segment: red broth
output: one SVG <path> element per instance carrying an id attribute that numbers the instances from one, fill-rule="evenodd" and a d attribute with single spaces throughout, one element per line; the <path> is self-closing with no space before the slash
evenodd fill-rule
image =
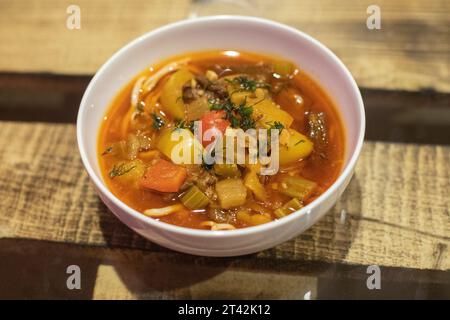
<path id="1" fill-rule="evenodd" d="M 277 58 L 246 52 L 231 55 L 226 51 L 209 51 L 188 54 L 172 58 L 152 66 L 137 76 L 118 93 L 107 110 L 99 133 L 98 144 L 98 157 L 103 177 L 109 189 L 122 201 L 143 214 L 146 210 L 177 205 L 173 212 L 162 216 L 151 215 L 156 219 L 179 226 L 202 229 L 227 229 L 247 227 L 264 223 L 283 217 L 311 202 L 332 185 L 341 172 L 345 148 L 344 130 L 336 106 L 321 86 L 294 64 Z M 224 168 L 217 165 L 170 165 L 172 161 L 157 144 L 164 132 L 178 128 L 187 130 L 192 121 L 217 115 L 214 125 L 225 127 L 280 129 L 280 146 L 294 154 L 295 160 L 281 166 L 279 172 L 270 176 L 257 175 L 252 186 L 250 177 L 251 165 L 238 165 Z M 139 106 L 132 106 L 131 98 L 133 89 L 140 78 L 143 83 L 170 64 L 178 62 L 182 65 L 180 69 L 163 74 L 148 93 L 141 87 L 137 96 Z M 156 168 L 164 164 L 168 170 L 178 174 L 175 178 L 166 176 Z M 305 150 L 300 150 L 297 144 L 288 144 L 298 132 L 302 138 L 298 143 Z M 262 105 L 275 114 L 272 120 L 263 112 Z M 182 87 L 174 85 L 176 76 L 183 80 Z M 233 104 L 239 95 L 244 97 L 243 101 Z M 295 150 L 304 154 L 296 160 Z M 227 194 L 229 188 L 242 191 Z M 165 186 L 173 191 L 169 192 L 160 191 Z M 281 146 L 283 131 L 286 143 Z M 259 192 L 254 191 L 256 185 L 261 188 Z M 182 108 L 177 118 L 177 108 Z M 142 181 L 147 176 L 147 185 Z M 194 196 L 185 195 L 190 191 Z M 256 101 L 252 106 L 248 101 Z"/>

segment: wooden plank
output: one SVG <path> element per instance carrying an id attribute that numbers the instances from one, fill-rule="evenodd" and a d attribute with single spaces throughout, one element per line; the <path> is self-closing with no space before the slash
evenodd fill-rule
<path id="1" fill-rule="evenodd" d="M 0 298 L 5 299 L 201 299 L 303 299 L 308 292 L 310 299 L 444 299 L 450 296 L 450 279 L 446 271 L 407 269 L 403 268 L 381 267 L 381 290 L 368 290 L 366 283 L 368 277 L 367 266 L 361 265 L 351 266 L 347 265 L 273 260 L 251 256 L 228 258 L 208 258 L 165 252 L 158 253 L 141 250 L 81 246 L 77 245 L 33 240 L 13 239 L 1 239 L 0 244 L 0 281 L 1 285 Z M 81 290 L 68 290 L 66 286 L 67 275 L 66 268 L 74 264 L 80 267 L 81 275 Z"/>
<path id="2" fill-rule="evenodd" d="M 450 255 L 448 251 L 450 244 L 449 194 L 450 176 L 450 146 L 415 145 L 366 142 L 353 179 L 347 190 L 334 208 L 315 226 L 300 236 L 275 248 L 259 253 L 254 257 L 288 261 L 317 261 L 413 268 L 422 269 L 449 270 L 450 266 Z M 144 249 L 156 252 L 166 252 L 167 250 L 149 242 L 132 232 L 113 217 L 97 197 L 80 161 L 76 147 L 75 126 L 53 124 L 0 122 L 0 238 L 24 238 L 104 246 Z"/>
<path id="3" fill-rule="evenodd" d="M 367 140 L 415 143 L 442 144 L 450 144 L 450 94 L 431 91 L 422 91 L 410 92 L 362 88 L 361 93 L 363 98 L 368 121 L 365 136 Z M 0 120 L 69 123 L 75 123 L 80 102 L 85 89 L 90 81 L 91 76 L 77 76 L 33 74 L 0 73 Z"/>
<path id="4" fill-rule="evenodd" d="M 164 24 L 197 15 L 236 13 L 261 16 L 288 24 L 304 31 L 317 38 L 337 53 L 355 76 L 359 85 L 369 88 L 416 90 L 429 89 L 450 93 L 450 15 L 450 2 L 443 0 L 420 1 L 400 0 L 395 1 L 383 0 L 375 2 L 381 9 L 381 30 L 368 30 L 366 26 L 367 8 L 373 1 L 315 1 L 280 0 L 242 1 L 237 8 L 225 1 L 156 0 L 143 2 L 135 0 L 101 1 L 80 0 L 75 3 L 81 8 L 81 30 L 67 30 L 66 25 L 66 9 L 71 1 L 44 0 L 24 1 L 5 0 L 0 3 L 0 42 L 7 45 L 0 46 L 0 70 L 15 72 L 48 72 L 66 74 L 93 74 L 111 54 L 135 37 Z"/>

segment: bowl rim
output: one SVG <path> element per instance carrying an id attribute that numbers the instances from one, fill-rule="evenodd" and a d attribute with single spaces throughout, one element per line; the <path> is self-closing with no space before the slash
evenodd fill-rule
<path id="1" fill-rule="evenodd" d="M 339 58 L 329 49 L 316 39 L 301 31 L 287 25 L 264 18 L 236 15 L 215 15 L 183 20 L 165 25 L 148 32 L 127 43 L 112 55 L 97 71 L 84 92 L 78 112 L 76 126 L 78 147 L 83 164 L 90 178 L 94 183 L 97 189 L 103 194 L 117 207 L 141 222 L 168 232 L 198 237 L 209 238 L 223 237 L 225 238 L 262 233 L 270 229 L 283 226 L 304 215 L 309 213 L 326 199 L 332 196 L 352 173 L 362 149 L 364 138 L 366 121 L 363 102 L 360 91 L 351 73 Z M 282 219 L 276 220 L 260 225 L 231 230 L 216 231 L 196 229 L 174 225 L 148 217 L 127 205 L 112 193 L 101 179 L 96 174 L 88 158 L 82 138 L 84 127 L 82 117 L 88 107 L 87 100 L 97 83 L 99 77 L 118 57 L 125 54 L 131 48 L 139 43 L 160 33 L 194 24 L 203 24 L 216 23 L 228 20 L 232 23 L 244 22 L 257 24 L 279 29 L 304 39 L 320 49 L 343 71 L 353 90 L 356 94 L 360 122 L 358 139 L 347 165 L 330 187 L 316 199 L 301 209 L 290 214 Z M 96 134 L 95 139 L 99 138 Z"/>

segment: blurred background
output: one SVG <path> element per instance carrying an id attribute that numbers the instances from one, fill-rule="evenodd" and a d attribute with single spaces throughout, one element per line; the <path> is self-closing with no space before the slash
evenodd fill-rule
<path id="1" fill-rule="evenodd" d="M 448 93 L 450 89 L 449 57 L 450 43 L 449 1 L 410 1 L 406 0 L 386 1 L 309 1 L 287 0 L 160 0 L 138 1 L 134 0 L 60 1 L 53 0 L 33 1 L 20 1 L 1 0 L 0 5 L 1 12 L 0 29 L 0 68 L 1 72 L 0 105 L 2 119 L 45 120 L 73 122 L 82 92 L 80 88 L 84 87 L 92 74 L 117 50 L 132 39 L 159 26 L 182 19 L 214 14 L 239 14 L 263 17 L 284 23 L 304 31 L 321 41 L 337 54 L 351 71 L 361 88 L 369 117 L 367 132 L 368 139 L 425 143 L 449 143 L 450 115 Z M 72 3 L 80 8 L 80 29 L 69 30 L 65 25 L 69 15 L 66 10 Z M 370 15 L 368 8 L 372 5 L 379 6 L 381 15 L 381 29 L 368 29 L 366 22 Z M 42 79 L 37 76 L 45 74 L 57 74 L 62 78 Z M 39 90 L 33 89 L 34 82 L 39 82 Z M 27 94 L 34 96 L 32 100 L 26 99 Z M 46 115 L 41 108 L 51 111 Z M 15 77 L 17 73 L 23 74 L 21 78 Z M 24 75 L 30 75 L 25 81 Z"/>

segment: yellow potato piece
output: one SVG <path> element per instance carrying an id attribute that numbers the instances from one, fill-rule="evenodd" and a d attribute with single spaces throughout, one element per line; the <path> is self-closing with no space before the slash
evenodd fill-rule
<path id="1" fill-rule="evenodd" d="M 187 129 L 183 129 L 167 129 L 160 133 L 156 146 L 157 149 L 167 157 L 171 159 L 174 163 L 181 164 L 193 164 L 196 156 L 201 156 L 203 151 L 201 144 L 195 137 L 191 131 Z M 172 140 L 173 134 L 178 135 L 178 140 Z M 188 155 L 184 155 L 184 151 L 188 151 Z M 201 164 L 201 157 L 200 162 Z"/>
<path id="2" fill-rule="evenodd" d="M 263 185 L 261 184 L 255 171 L 251 170 L 246 174 L 246 175 L 244 179 L 244 185 L 250 190 L 251 190 L 254 195 L 258 200 L 265 201 L 267 200 L 267 195 Z"/>
<path id="3" fill-rule="evenodd" d="M 313 143 L 304 135 L 292 129 L 283 129 L 288 131 L 289 135 L 284 145 L 280 141 L 279 152 L 279 161 L 280 165 L 285 165 L 290 164 L 299 160 L 305 158 L 312 152 L 313 148 Z"/>
<path id="4" fill-rule="evenodd" d="M 194 75 L 185 68 L 182 68 L 171 75 L 167 82 L 165 83 L 161 93 L 160 100 L 163 107 L 164 111 L 172 116 L 177 119 L 183 119 L 185 115 L 185 107 L 182 98 L 182 91 L 183 85 L 189 81 L 194 78 Z"/>
<path id="5" fill-rule="evenodd" d="M 271 127 L 275 122 L 281 122 L 285 128 L 289 128 L 293 121 L 293 117 L 288 113 L 277 106 L 271 99 L 265 99 L 261 101 L 255 101 L 253 107 L 253 113 L 255 118 L 259 119 L 258 122 L 262 127 L 267 128 Z M 252 102 L 249 102 L 249 105 L 252 105 Z"/>
<path id="6" fill-rule="evenodd" d="M 231 100 L 235 105 L 239 105 L 245 101 L 247 106 L 252 106 L 253 110 L 253 118 L 259 119 L 258 124 L 262 127 L 266 128 L 270 128 L 275 122 L 281 122 L 285 128 L 289 128 L 293 121 L 293 117 L 287 112 L 283 110 L 273 101 L 267 97 L 262 99 L 255 93 L 247 91 L 239 91 L 231 94 Z M 256 90 L 262 90 L 261 88 Z"/>
<path id="7" fill-rule="evenodd" d="M 251 214 L 246 211 L 246 210 L 242 210 L 238 212 L 236 217 L 237 219 L 250 225 L 258 225 L 266 223 L 272 221 L 272 219 L 270 215 L 266 214 Z"/>
<path id="8" fill-rule="evenodd" d="M 128 183 L 131 185 L 138 182 L 139 179 L 144 175 L 146 168 L 143 162 L 138 159 L 134 159 L 136 160 L 123 162 L 116 164 L 116 168 L 120 169 L 119 171 L 123 172 L 123 174 L 120 174 L 112 178 L 124 183 Z"/>

